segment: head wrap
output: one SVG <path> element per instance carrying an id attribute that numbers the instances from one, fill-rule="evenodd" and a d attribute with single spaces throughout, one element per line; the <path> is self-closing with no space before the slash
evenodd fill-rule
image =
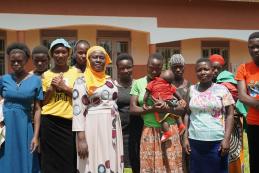
<path id="1" fill-rule="evenodd" d="M 52 50 L 54 47 L 55 46 L 59 44 L 60 44 L 69 49 L 69 56 L 71 56 L 72 50 L 71 46 L 69 44 L 65 39 L 61 38 L 55 40 L 51 43 L 49 51 L 49 56 L 52 57 L 52 51 L 54 50 Z"/>
<path id="2" fill-rule="evenodd" d="M 102 52 L 105 56 L 105 66 L 111 63 L 111 60 L 108 54 L 103 47 L 99 46 L 93 46 L 89 48 L 87 52 L 87 66 L 86 70 L 84 74 L 86 82 L 86 85 L 89 95 L 92 95 L 95 90 L 99 87 L 105 84 L 106 79 L 110 77 L 109 76 L 105 74 L 105 67 L 103 71 L 99 72 L 94 71 L 92 67 L 91 68 L 90 60 L 90 56 L 93 52 L 98 51 Z"/>
<path id="3" fill-rule="evenodd" d="M 214 55 L 211 55 L 209 59 L 212 63 L 217 62 L 223 66 L 225 63 L 224 58 L 220 55 L 216 54 L 212 54 Z"/>
<path id="4" fill-rule="evenodd" d="M 185 63 L 184 57 L 180 54 L 176 54 L 172 55 L 170 59 L 170 63 L 171 65 L 178 64 L 184 65 Z"/>

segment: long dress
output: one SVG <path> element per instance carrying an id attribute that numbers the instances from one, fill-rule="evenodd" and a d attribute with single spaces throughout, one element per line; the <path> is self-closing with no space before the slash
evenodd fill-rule
<path id="1" fill-rule="evenodd" d="M 80 173 L 105 173 L 122 173 L 124 168 L 123 153 L 123 145 L 121 123 L 119 114 L 117 108 L 116 101 L 118 96 L 118 92 L 117 88 L 110 79 L 107 79 L 106 83 L 102 86 L 96 89 L 93 95 L 89 96 L 87 91 L 85 82 L 84 77 L 79 77 L 75 82 L 72 97 L 73 95 L 73 131 L 84 131 L 85 133 L 89 154 L 88 158 L 84 159 L 80 159 L 78 156 L 78 169 Z"/>
<path id="2" fill-rule="evenodd" d="M 39 77 L 34 75 L 29 75 L 17 85 L 13 75 L 7 74 L 0 79 L 0 95 L 2 95 L 4 99 L 4 104 L 3 108 L 4 120 L 6 127 L 6 137 L 5 142 L 3 146 L 0 151 L 0 172 L 9 173 L 35 173 L 39 172 L 39 164 L 38 159 L 36 153 L 31 153 L 30 148 L 31 141 L 33 137 L 33 130 L 31 116 L 31 104 L 36 100 L 43 100 L 43 95 L 41 85 L 41 81 Z"/>

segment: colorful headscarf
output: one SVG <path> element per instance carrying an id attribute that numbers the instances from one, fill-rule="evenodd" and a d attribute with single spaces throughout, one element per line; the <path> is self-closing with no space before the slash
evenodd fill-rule
<path id="1" fill-rule="evenodd" d="M 104 70 L 100 72 L 98 72 L 94 71 L 92 67 L 91 68 L 90 59 L 89 61 L 90 56 L 93 52 L 98 51 L 102 52 L 105 56 L 105 65 L 107 65 L 111 63 L 111 61 L 110 57 L 103 47 L 99 46 L 93 46 L 89 48 L 87 52 L 87 66 L 86 70 L 84 74 L 86 82 L 86 85 L 88 92 L 89 95 L 92 95 L 95 90 L 99 87 L 105 84 L 107 78 L 111 77 L 105 74 L 106 67 Z"/>
<path id="2" fill-rule="evenodd" d="M 224 58 L 220 55 L 216 54 L 212 54 L 214 55 L 211 55 L 209 59 L 212 63 L 217 62 L 223 66 L 225 63 Z"/>

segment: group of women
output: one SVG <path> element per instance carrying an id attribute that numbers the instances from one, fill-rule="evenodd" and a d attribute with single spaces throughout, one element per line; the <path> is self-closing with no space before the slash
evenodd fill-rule
<path id="1" fill-rule="evenodd" d="M 246 108 L 241 102 L 248 106 L 248 136 L 250 160 L 250 169 L 252 173 L 258 171 L 258 149 L 259 143 L 256 137 L 258 129 L 258 102 L 259 44 L 259 32 L 250 35 L 248 42 L 248 48 L 253 61 L 240 66 L 235 79 L 233 74 L 227 71 L 222 71 L 224 64 L 224 58 L 215 55 L 209 59 L 200 58 L 196 63 L 195 67 L 198 83 L 193 85 L 184 78 L 184 57 L 180 54 L 173 55 L 170 60 L 170 68 L 174 75 L 173 83 L 182 97 L 187 103 L 187 107 L 178 106 L 173 108 L 161 100 L 156 101 L 150 109 L 143 109 L 143 99 L 148 82 L 159 76 L 163 69 L 163 58 L 161 54 L 155 53 L 148 58 L 147 67 L 147 75 L 139 79 L 134 80 L 132 75 L 134 63 L 133 58 L 128 54 L 120 54 L 116 60 L 118 78 L 115 82 L 105 73 L 106 67 L 112 61 L 105 49 L 99 46 L 90 46 L 88 42 L 83 40 L 77 41 L 74 51 L 65 39 L 57 39 L 52 42 L 47 54 L 45 48 L 37 48 L 32 56 L 36 70 L 29 74 L 24 67 L 30 56 L 30 52 L 27 46 L 21 43 L 14 43 L 7 48 L 7 54 L 13 72 L 0 78 L 0 94 L 4 99 L 3 114 L 4 120 L 0 122 L 0 127 L 6 127 L 5 142 L 0 147 L 0 169 L 7 173 L 91 173 L 117 172 L 176 173 L 203 173 L 207 172 L 218 173 L 239 173 L 243 172 L 242 140 L 241 105 Z M 154 112 L 172 113 L 183 117 L 187 129 L 183 136 L 179 136 L 176 123 L 173 119 L 167 119 L 173 135 L 168 141 L 160 143 L 161 125 L 155 120 Z M 75 58 L 75 64 L 72 68 L 69 63 L 72 54 Z M 49 55 L 53 61 L 51 69 L 47 70 Z M 40 158 L 36 152 L 40 143 Z"/>

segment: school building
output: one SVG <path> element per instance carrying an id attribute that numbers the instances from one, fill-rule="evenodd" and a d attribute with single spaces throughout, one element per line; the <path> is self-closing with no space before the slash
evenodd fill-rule
<path id="1" fill-rule="evenodd" d="M 97 0 L 93 1 L 77 0 L 72 1 L 68 0 L 56 1 L 46 0 L 28 1 L 11 0 L 1 2 L 0 11 L 0 75 L 11 71 L 8 63 L 8 59 L 5 55 L 5 50 L 8 45 L 13 42 L 23 42 L 27 44 L 30 49 L 41 44 L 48 46 L 52 40 L 62 37 L 68 40 L 73 44 L 79 39 L 87 39 L 91 45 L 101 45 L 108 51 L 112 58 L 113 64 L 109 66 L 108 72 L 116 79 L 116 72 L 115 61 L 118 54 L 126 52 L 132 55 L 134 59 L 134 77 L 137 78 L 146 74 L 146 65 L 148 56 L 157 51 L 162 53 L 165 58 L 165 67 L 167 67 L 171 55 L 175 53 L 182 53 L 186 61 L 186 67 L 185 74 L 186 78 L 192 81 L 196 80 L 194 66 L 197 59 L 201 57 L 207 57 L 215 53 L 223 55 L 227 63 L 227 67 L 234 72 L 239 64 L 248 61 L 250 58 L 247 48 L 247 40 L 250 33 L 259 30 L 259 3 L 255 0 L 163 0 L 159 1 L 155 0 L 131 0 L 127 1 L 117 0 Z M 33 67 L 31 61 L 26 66 L 30 71 Z"/>

